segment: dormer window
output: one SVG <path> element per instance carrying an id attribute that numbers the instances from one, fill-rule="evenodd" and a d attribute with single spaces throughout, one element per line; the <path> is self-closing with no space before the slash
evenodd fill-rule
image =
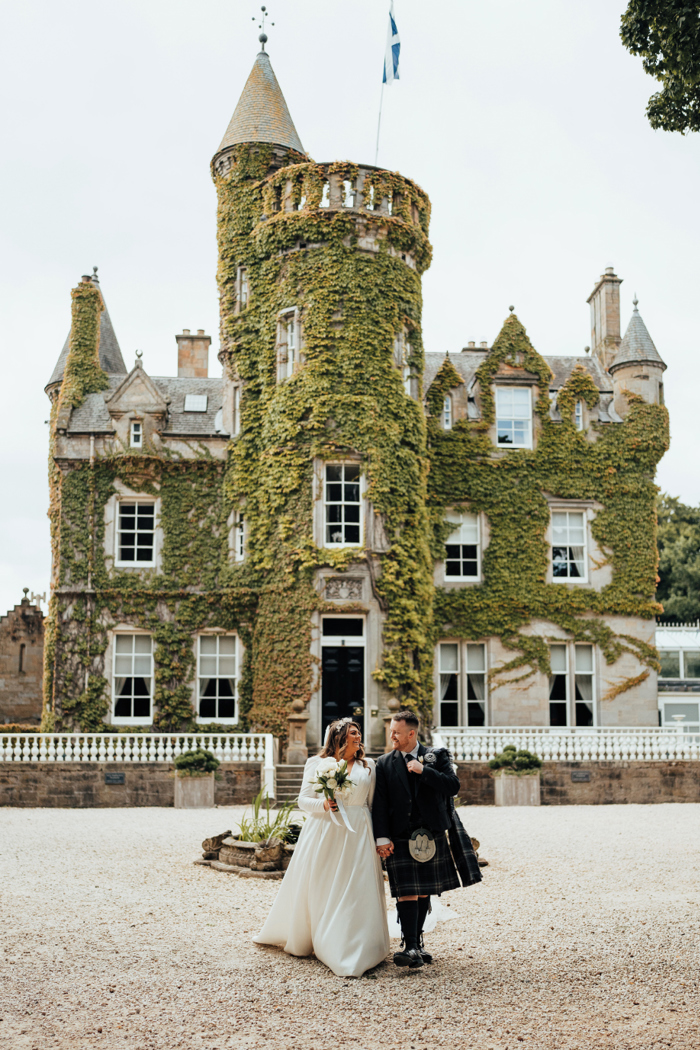
<path id="1" fill-rule="evenodd" d="M 281 312 L 278 318 L 277 351 L 277 367 L 278 383 L 291 378 L 300 365 L 300 331 L 299 310 L 295 307 Z"/>
<path id="2" fill-rule="evenodd" d="M 531 391 L 529 387 L 520 387 L 498 386 L 495 391 L 496 401 L 497 443 L 500 447 L 532 449 L 532 420 Z"/>
<path id="3" fill-rule="evenodd" d="M 130 446 L 133 448 L 143 448 L 143 432 L 142 423 L 139 421 L 132 421 L 130 428 Z"/>
<path id="4" fill-rule="evenodd" d="M 583 405 L 583 401 L 576 401 L 574 417 L 575 426 L 578 431 L 582 431 L 584 426 Z"/>
<path id="5" fill-rule="evenodd" d="M 452 399 L 450 395 L 448 395 L 444 398 L 443 407 L 443 429 L 448 430 L 452 429 Z"/>

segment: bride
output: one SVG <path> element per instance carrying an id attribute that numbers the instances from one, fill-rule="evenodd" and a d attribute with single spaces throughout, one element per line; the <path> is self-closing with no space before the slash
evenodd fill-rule
<path id="1" fill-rule="evenodd" d="M 370 811 L 375 785 L 375 766 L 373 760 L 365 758 L 359 726 L 348 717 L 332 723 L 327 731 L 323 751 L 306 762 L 298 806 L 308 815 L 276 899 L 261 931 L 253 940 L 258 943 L 282 946 L 287 953 L 297 956 L 306 956 L 312 953 L 338 976 L 358 977 L 384 960 L 390 949 L 381 863 L 376 852 Z M 337 812 L 337 804 L 317 795 L 311 782 L 318 764 L 324 758 L 346 759 L 352 783 L 352 791 L 343 794 L 343 803 L 352 833 L 336 815 L 337 825 L 332 819 L 330 810 Z"/>

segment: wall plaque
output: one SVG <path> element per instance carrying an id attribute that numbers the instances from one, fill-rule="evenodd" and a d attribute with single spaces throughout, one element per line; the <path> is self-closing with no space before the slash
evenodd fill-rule
<path id="1" fill-rule="evenodd" d="M 363 599 L 363 579 L 352 577 L 328 577 L 325 582 L 325 597 L 328 599 L 347 599 L 359 601 Z"/>
<path id="2" fill-rule="evenodd" d="M 588 770 L 575 770 L 571 772 L 571 782 L 590 782 L 591 778 L 591 772 Z"/>
<path id="3" fill-rule="evenodd" d="M 104 781 L 106 785 L 118 785 L 125 784 L 125 772 L 105 772 L 104 777 Z"/>

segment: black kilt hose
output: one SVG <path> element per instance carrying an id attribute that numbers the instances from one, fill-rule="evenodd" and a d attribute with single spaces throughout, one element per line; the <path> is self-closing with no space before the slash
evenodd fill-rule
<path id="1" fill-rule="evenodd" d="M 404 755 L 396 750 L 378 759 L 375 792 L 372 809 L 375 839 L 386 838 L 394 843 L 394 853 L 385 860 L 392 896 L 437 895 L 459 887 L 476 884 L 482 879 L 477 858 L 468 835 L 455 811 L 453 799 L 459 789 L 459 782 L 453 769 L 449 752 L 444 748 L 432 749 L 420 744 L 417 759 L 422 762 L 423 773 L 409 773 Z M 435 839 L 436 853 L 430 861 L 418 862 L 411 857 L 408 844 L 411 833 L 420 826 L 431 831 Z"/>

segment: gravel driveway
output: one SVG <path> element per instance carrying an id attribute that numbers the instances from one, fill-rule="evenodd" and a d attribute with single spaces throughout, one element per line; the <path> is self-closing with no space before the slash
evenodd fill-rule
<path id="1" fill-rule="evenodd" d="M 277 890 L 277 884 L 240 878 L 193 865 L 202 838 L 234 826 L 242 809 L 0 810 L 0 877 L 2 948 L 0 1047 L 15 1050 L 103 1047 L 172 1048 L 373 1048 L 501 1050 L 673 1047 L 697 1049 L 700 1045 L 698 1002 L 698 948 L 700 868 L 700 805 L 463 809 L 462 817 L 491 863 L 480 886 L 443 896 L 459 919 L 441 924 L 428 940 L 437 962 L 416 972 L 399 971 L 388 961 L 363 979 L 338 979 L 313 958 L 299 959 L 251 943 Z"/>

